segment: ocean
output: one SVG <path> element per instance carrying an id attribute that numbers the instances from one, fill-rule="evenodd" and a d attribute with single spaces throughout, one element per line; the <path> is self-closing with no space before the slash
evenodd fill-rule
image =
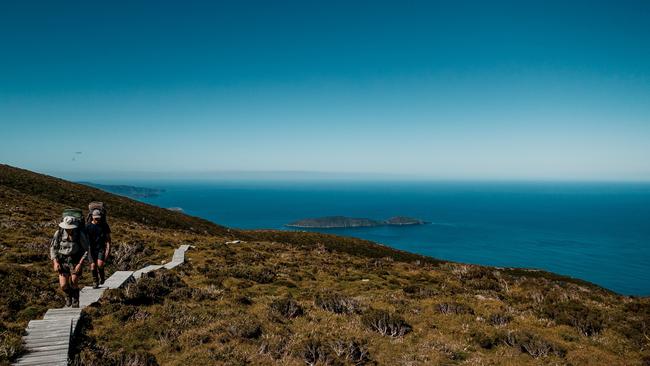
<path id="1" fill-rule="evenodd" d="M 386 219 L 393 216 L 409 216 L 432 222 L 428 225 L 400 227 L 382 227 L 314 230 L 330 233 L 367 239 L 400 249 L 451 261 L 497 266 L 541 269 L 586 280 L 622 294 L 645 296 L 650 295 L 650 184 L 632 183 L 462 183 L 321 181 L 282 182 L 224 181 L 218 182 L 142 181 L 122 182 L 118 183 L 166 189 L 160 196 L 140 199 L 145 202 L 163 207 L 180 207 L 188 214 L 201 217 L 225 226 L 247 229 L 265 228 L 288 230 L 284 225 L 298 219 L 337 215 L 378 219 Z"/>

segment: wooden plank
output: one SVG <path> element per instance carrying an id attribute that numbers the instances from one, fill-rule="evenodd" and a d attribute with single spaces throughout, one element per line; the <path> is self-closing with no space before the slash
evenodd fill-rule
<path id="1" fill-rule="evenodd" d="M 65 348 L 53 349 L 41 351 L 37 351 L 31 352 L 26 356 L 27 359 L 32 358 L 42 357 L 53 356 L 66 355 L 67 357 L 68 351 L 68 347 Z"/>
<path id="2" fill-rule="evenodd" d="M 77 308 L 51 308 L 53 309 L 48 309 L 45 315 L 52 314 L 79 314 L 81 313 L 81 309 Z"/>
<path id="3" fill-rule="evenodd" d="M 149 265 L 135 272 L 134 272 L 133 276 L 136 280 L 137 279 L 141 278 L 143 274 L 156 270 L 157 270 L 163 267 L 162 265 Z"/>
<path id="4" fill-rule="evenodd" d="M 70 329 L 63 331 L 62 330 L 50 331 L 46 330 L 42 331 L 33 332 L 28 335 L 31 339 L 35 339 L 58 338 L 68 338 L 70 335 Z"/>
<path id="5" fill-rule="evenodd" d="M 29 361 L 21 363 L 16 363 L 16 365 L 23 366 L 68 366 L 68 360 L 62 361 L 64 360 L 59 360 L 61 361 Z"/>
<path id="6" fill-rule="evenodd" d="M 25 366 L 46 366 L 44 365 L 51 366 L 68 366 L 68 361 L 66 360 L 64 361 L 53 362 L 49 361 L 39 361 L 33 362 L 21 363 L 18 365 Z"/>
<path id="7" fill-rule="evenodd" d="M 51 362 L 53 361 L 27 361 L 23 363 L 19 364 L 22 366 L 40 366 L 44 365 L 53 366 L 66 366 L 68 365 L 68 361 L 67 359 L 65 360 L 57 361 Z"/>
<path id="8" fill-rule="evenodd" d="M 37 334 L 48 333 L 63 333 L 70 332 L 70 325 L 64 326 L 67 322 L 62 326 L 55 327 L 39 328 L 34 328 L 27 330 L 27 334 L 28 336 Z"/>
<path id="9" fill-rule="evenodd" d="M 91 287 L 85 287 L 80 293 L 80 300 L 79 298 L 80 307 L 83 308 L 92 304 L 98 301 L 101 297 L 106 289 L 107 288 L 102 288 L 94 289 Z"/>
<path id="10" fill-rule="evenodd" d="M 65 341 L 55 339 L 45 340 L 39 340 L 35 339 L 30 341 L 25 341 L 25 346 L 27 350 L 34 348 L 45 346 L 68 346 L 70 342 L 69 343 L 69 339 L 63 340 Z"/>
<path id="11" fill-rule="evenodd" d="M 65 321 L 64 326 L 57 327 L 41 328 L 33 328 L 29 330 L 27 330 L 27 336 L 32 336 L 40 334 L 45 334 L 49 333 L 52 334 L 65 333 L 69 333 L 71 328 L 70 325 L 65 326 L 66 322 Z"/>
<path id="12" fill-rule="evenodd" d="M 68 349 L 69 344 L 60 343 L 62 344 L 47 345 L 43 345 L 35 347 L 30 347 L 28 348 L 30 352 L 42 352 L 52 350 L 59 350 L 63 349 L 67 351 Z"/>
<path id="13" fill-rule="evenodd" d="M 102 287 L 114 289 L 120 287 L 131 278 L 134 272 L 132 271 L 117 271 L 110 277 L 106 280 Z"/>
<path id="14" fill-rule="evenodd" d="M 63 362 L 63 361 L 67 362 L 68 358 L 68 353 L 67 352 L 57 355 L 48 355 L 29 357 L 30 355 L 25 356 L 27 357 L 22 358 L 17 361 L 16 365 L 20 365 L 35 364 L 39 362 L 45 362 L 50 363 Z"/>
<path id="15" fill-rule="evenodd" d="M 24 343 L 25 347 L 29 350 L 29 349 L 47 346 L 68 346 L 70 342 L 69 338 L 67 336 L 64 342 L 61 338 L 54 338 L 34 340 Z"/>

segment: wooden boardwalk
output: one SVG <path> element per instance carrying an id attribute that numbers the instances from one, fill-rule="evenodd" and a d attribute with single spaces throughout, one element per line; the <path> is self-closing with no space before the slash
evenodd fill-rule
<path id="1" fill-rule="evenodd" d="M 118 271 L 108 278 L 100 288 L 94 289 L 88 286 L 80 290 L 80 308 L 67 308 L 49 309 L 42 320 L 31 320 L 26 329 L 26 334 L 23 339 L 27 353 L 17 360 L 13 365 L 51 365 L 55 366 L 62 365 L 68 365 L 69 350 L 83 308 L 97 302 L 101 297 L 106 289 L 116 289 L 138 279 L 145 273 L 162 268 L 172 269 L 183 263 L 185 259 L 185 252 L 189 249 L 190 245 L 181 245 L 174 253 L 171 261 L 163 265 L 151 265 L 136 271 Z"/>

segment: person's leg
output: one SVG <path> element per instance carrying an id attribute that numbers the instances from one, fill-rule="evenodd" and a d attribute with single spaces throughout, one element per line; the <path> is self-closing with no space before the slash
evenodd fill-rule
<path id="1" fill-rule="evenodd" d="M 99 282 L 100 284 L 104 284 L 105 280 L 105 268 L 104 270 L 105 263 L 102 259 L 98 259 L 97 264 L 97 266 L 99 274 Z"/>
<path id="2" fill-rule="evenodd" d="M 71 272 L 72 272 L 71 276 L 71 285 L 72 303 L 72 307 L 79 307 L 79 295 L 80 291 L 78 285 L 82 272 L 82 270 L 80 267 L 79 271 L 74 271 L 74 267 Z M 76 264 L 79 261 L 75 261 Z"/>
<path id="3" fill-rule="evenodd" d="M 69 276 L 66 274 L 60 273 L 59 276 L 59 281 L 60 287 L 65 297 L 65 306 L 67 307 L 71 306 L 72 299 L 71 288 L 69 282 Z"/>
<path id="4" fill-rule="evenodd" d="M 99 275 L 99 282 L 100 284 L 104 284 L 105 278 L 105 272 L 104 268 L 105 262 L 105 247 L 100 247 L 97 252 L 97 256 L 95 257 L 97 260 L 97 264 Z"/>
<path id="5" fill-rule="evenodd" d="M 93 278 L 93 282 L 94 288 L 100 287 L 99 286 L 100 282 L 100 278 L 98 274 L 98 263 L 95 263 L 93 260 L 90 265 L 91 269 L 91 273 Z"/>

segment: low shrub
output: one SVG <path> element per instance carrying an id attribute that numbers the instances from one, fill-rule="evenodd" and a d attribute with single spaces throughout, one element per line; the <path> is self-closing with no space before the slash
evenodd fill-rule
<path id="1" fill-rule="evenodd" d="M 511 322 L 513 318 L 510 315 L 502 313 L 495 313 L 489 316 L 489 323 L 494 326 L 504 326 Z"/>
<path id="2" fill-rule="evenodd" d="M 333 356 L 325 343 L 319 338 L 310 337 L 302 342 L 294 353 L 298 357 L 307 365 L 312 366 L 319 364 L 327 365 L 332 363 L 334 360 Z"/>
<path id="3" fill-rule="evenodd" d="M 542 358 L 553 354 L 562 357 L 566 357 L 566 350 L 554 343 L 543 338 L 537 334 L 526 331 L 519 331 L 517 332 L 510 332 L 502 333 L 500 336 L 504 343 L 512 347 L 519 348 L 521 352 L 526 353 L 535 358 Z"/>
<path id="4" fill-rule="evenodd" d="M 21 354 L 24 350 L 22 340 L 20 335 L 15 333 L 10 332 L 7 330 L 3 329 L 4 327 L 0 325 L 0 364 L 8 363 L 8 361 L 16 357 Z"/>
<path id="5" fill-rule="evenodd" d="M 248 318 L 239 318 L 231 322 L 226 328 L 227 333 L 231 336 L 246 339 L 255 339 L 259 338 L 262 334 L 262 328 L 259 322 L 256 320 Z"/>
<path id="6" fill-rule="evenodd" d="M 330 343 L 330 347 L 338 359 L 350 364 L 357 365 L 362 365 L 368 363 L 370 360 L 370 354 L 367 345 L 363 342 L 352 339 L 338 339 Z"/>
<path id="7" fill-rule="evenodd" d="M 361 319 L 363 325 L 370 330 L 380 333 L 380 334 L 392 337 L 401 337 L 410 332 L 412 328 L 403 318 L 398 315 L 390 313 L 384 310 L 378 310 L 372 309 L 364 314 Z"/>
<path id="8" fill-rule="evenodd" d="M 359 313 L 361 310 L 360 304 L 355 299 L 340 294 L 334 293 L 327 294 L 321 294 L 317 295 L 314 301 L 315 305 L 325 310 L 338 314 L 348 314 Z"/>
<path id="9" fill-rule="evenodd" d="M 484 332 L 480 331 L 474 331 L 470 336 L 473 341 L 478 344 L 485 349 L 491 349 L 503 342 L 499 334 L 489 333 Z"/>
<path id="10" fill-rule="evenodd" d="M 436 309 L 443 314 L 454 314 L 458 315 L 467 314 L 474 314 L 474 310 L 469 306 L 465 304 L 457 302 L 447 302 L 436 305 Z"/>
<path id="11" fill-rule="evenodd" d="M 259 349 L 259 353 L 269 355 L 273 360 L 278 360 L 284 357 L 287 353 L 289 342 L 288 337 L 283 335 L 275 334 L 263 334 L 261 345 Z"/>
<path id="12" fill-rule="evenodd" d="M 408 285 L 403 288 L 404 293 L 411 296 L 418 298 L 429 298 L 437 295 L 438 293 L 437 291 L 431 288 L 418 285 Z"/>
<path id="13" fill-rule="evenodd" d="M 106 366 L 122 365 L 135 366 L 159 366 L 155 356 L 144 350 L 128 351 L 122 348 L 115 350 L 109 348 L 105 346 L 97 346 L 83 349 L 77 356 L 72 364 Z"/>
<path id="14" fill-rule="evenodd" d="M 232 268 L 228 271 L 228 275 L 235 278 L 245 279 L 253 281 L 261 284 L 265 284 L 272 283 L 276 277 L 276 273 L 272 270 L 268 268 L 239 265 Z"/>
<path id="15" fill-rule="evenodd" d="M 271 313 L 275 315 L 290 319 L 297 317 L 303 314 L 303 310 L 301 306 L 291 297 L 287 297 L 274 300 L 269 306 Z"/>
<path id="16" fill-rule="evenodd" d="M 175 289 L 186 286 L 179 276 L 173 272 L 165 270 L 157 270 L 159 271 L 150 272 L 145 275 L 139 280 L 127 286 L 124 293 L 125 296 L 124 303 L 132 305 L 148 305 L 163 302 L 165 297 Z"/>
<path id="17" fill-rule="evenodd" d="M 597 309 L 588 307 L 582 303 L 575 300 L 570 300 L 562 302 L 552 302 L 548 301 L 544 303 L 541 309 L 541 315 L 554 320 L 558 323 L 572 326 L 579 330 L 584 336 L 591 336 L 600 333 L 605 326 L 605 319 L 601 312 Z"/>

